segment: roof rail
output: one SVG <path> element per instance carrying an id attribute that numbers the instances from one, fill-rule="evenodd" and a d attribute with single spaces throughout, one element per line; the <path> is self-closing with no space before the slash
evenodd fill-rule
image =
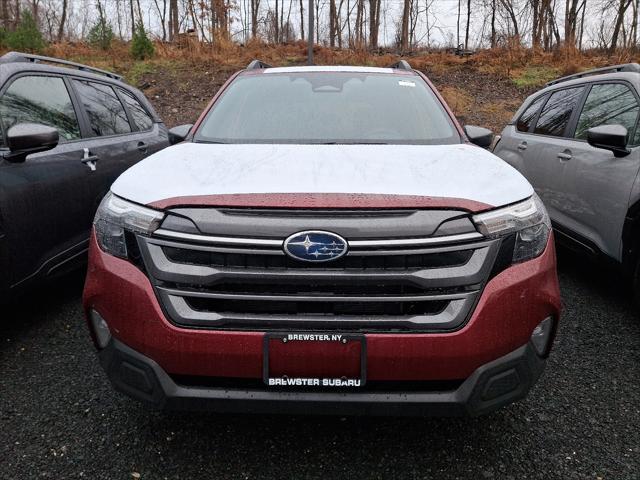
<path id="1" fill-rule="evenodd" d="M 261 69 L 272 68 L 272 66 L 261 61 L 257 59 L 253 59 L 246 68 L 248 70 L 254 70 Z"/>
<path id="2" fill-rule="evenodd" d="M 411 71 L 412 69 L 411 65 L 405 60 L 399 60 L 399 61 L 389 66 L 388 68 Z"/>
<path id="3" fill-rule="evenodd" d="M 82 64 L 56 58 L 32 54 L 17 52 L 12 51 L 0 57 L 0 63 L 11 63 L 24 62 L 37 63 L 44 62 L 76 68 L 80 70 L 105 76 L 117 80 L 121 80 L 122 76 L 116 74 L 108 71 L 92 67 Z"/>
<path id="4" fill-rule="evenodd" d="M 549 86 L 575 79 L 595 75 L 618 72 L 625 72 L 640 73 L 640 65 L 637 63 L 626 63 L 628 64 L 623 64 L 606 67 L 598 68 L 566 76 L 549 82 L 544 86 Z"/>

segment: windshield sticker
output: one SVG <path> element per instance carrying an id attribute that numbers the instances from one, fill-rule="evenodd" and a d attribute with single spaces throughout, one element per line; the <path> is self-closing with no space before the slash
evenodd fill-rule
<path id="1" fill-rule="evenodd" d="M 397 82 L 400 86 L 411 87 L 415 87 L 415 83 L 410 81 L 403 81 L 401 80 Z"/>

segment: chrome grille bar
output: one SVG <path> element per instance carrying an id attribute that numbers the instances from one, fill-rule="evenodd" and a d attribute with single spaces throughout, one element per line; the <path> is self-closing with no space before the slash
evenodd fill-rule
<path id="1" fill-rule="evenodd" d="M 452 235 L 436 237 L 397 239 L 388 239 L 358 240 L 348 241 L 349 247 L 357 248 L 390 247 L 418 246 L 423 245 L 438 245 L 470 241 L 484 238 L 482 234 L 478 232 L 470 232 L 456 235 Z M 229 245 L 242 245 L 281 248 L 285 239 L 280 240 L 253 238 L 246 238 L 215 236 L 195 234 L 179 232 L 163 229 L 159 229 L 154 232 L 154 236 L 172 239 L 189 241 L 208 244 Z"/>

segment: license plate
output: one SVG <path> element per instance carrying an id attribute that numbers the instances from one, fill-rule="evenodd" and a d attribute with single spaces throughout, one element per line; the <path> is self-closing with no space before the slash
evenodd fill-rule
<path id="1" fill-rule="evenodd" d="M 268 333 L 264 335 L 263 352 L 263 379 L 266 385 L 274 387 L 358 388 L 364 386 L 366 379 L 366 340 L 365 335 L 332 333 Z"/>

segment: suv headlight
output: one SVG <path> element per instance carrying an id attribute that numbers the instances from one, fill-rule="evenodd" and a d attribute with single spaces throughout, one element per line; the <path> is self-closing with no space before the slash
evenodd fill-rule
<path id="1" fill-rule="evenodd" d="M 551 229 L 551 223 L 545 208 L 538 196 L 535 194 L 526 200 L 510 206 L 475 215 L 473 221 L 480 232 L 486 236 L 492 238 L 502 237 L 512 234 L 516 235 L 512 262 L 516 263 L 531 259 L 540 255 L 545 249 Z"/>
<path id="2" fill-rule="evenodd" d="M 165 215 L 161 212 L 138 205 L 108 193 L 102 201 L 97 211 L 94 221 L 95 232 L 98 243 L 102 250 L 109 254 L 123 258 L 127 258 L 127 246 L 125 233 L 128 231 L 137 233 L 150 234 L 158 228 Z"/>

